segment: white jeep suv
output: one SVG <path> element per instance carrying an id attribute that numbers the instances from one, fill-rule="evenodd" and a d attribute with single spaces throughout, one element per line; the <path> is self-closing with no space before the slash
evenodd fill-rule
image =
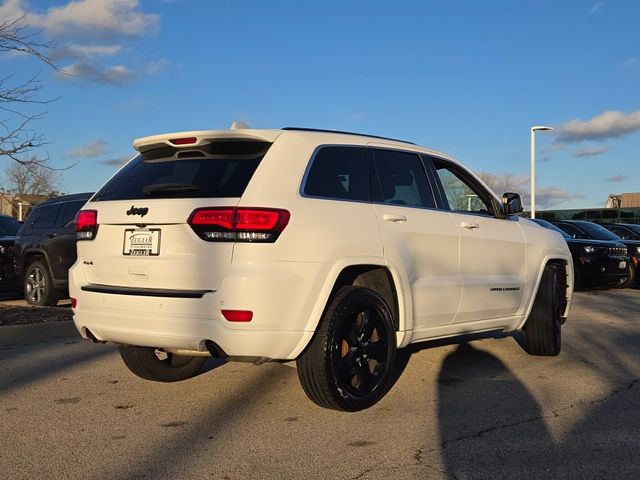
<path id="1" fill-rule="evenodd" d="M 500 201 L 478 178 L 450 156 L 406 142 L 364 135 L 306 129 L 258 130 L 245 128 L 217 131 L 196 131 L 146 137 L 133 142 L 139 154 L 119 171 L 93 196 L 77 216 L 78 260 L 70 271 L 70 288 L 75 323 L 83 338 L 119 344 L 121 356 L 130 371 L 147 380 L 180 381 L 194 376 L 208 356 L 251 362 L 296 360 L 299 378 L 306 394 L 319 406 L 350 411 L 368 408 L 381 398 L 391 386 L 397 349 L 416 342 L 479 332 L 515 331 L 529 354 L 556 355 L 560 352 L 560 329 L 570 307 L 573 278 L 571 255 L 561 235 L 520 218 L 522 207 L 518 194 L 505 194 Z"/>

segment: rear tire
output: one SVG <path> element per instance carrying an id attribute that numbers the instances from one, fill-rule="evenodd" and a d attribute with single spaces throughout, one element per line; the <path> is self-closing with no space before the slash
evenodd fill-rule
<path id="1" fill-rule="evenodd" d="M 58 302 L 61 296 L 61 292 L 55 289 L 49 269 L 45 260 L 40 258 L 29 264 L 25 272 L 23 284 L 23 291 L 25 299 L 29 305 L 40 306 L 55 306 Z"/>
<path id="2" fill-rule="evenodd" d="M 385 301 L 375 292 L 366 288 L 349 286 L 341 289 L 329 305 L 312 340 L 305 351 L 297 360 L 297 370 L 300 382 L 307 396 L 320 407 L 344 411 L 358 411 L 372 406 L 384 396 L 392 384 L 396 350 L 396 334 L 392 315 Z"/>
<path id="3" fill-rule="evenodd" d="M 530 355 L 549 356 L 555 356 L 559 354 L 561 349 L 561 309 L 564 304 L 563 300 L 558 268 L 553 265 L 547 265 L 544 270 L 535 300 L 532 309 L 524 327 L 525 338 L 524 343 L 524 348 Z"/>
<path id="4" fill-rule="evenodd" d="M 121 357 L 128 369 L 133 373 L 139 377 L 148 380 L 160 382 L 175 382 L 185 380 L 194 377 L 200 370 L 208 357 L 190 356 L 177 356 L 170 353 L 163 352 L 151 347 L 143 347 L 122 345 L 119 349 Z"/>

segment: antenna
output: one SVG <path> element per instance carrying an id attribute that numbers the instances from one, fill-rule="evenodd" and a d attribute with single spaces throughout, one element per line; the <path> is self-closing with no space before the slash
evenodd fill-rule
<path id="1" fill-rule="evenodd" d="M 247 124 L 241 121 L 233 121 L 230 127 L 230 129 L 234 130 L 239 129 L 250 129 L 251 127 Z"/>

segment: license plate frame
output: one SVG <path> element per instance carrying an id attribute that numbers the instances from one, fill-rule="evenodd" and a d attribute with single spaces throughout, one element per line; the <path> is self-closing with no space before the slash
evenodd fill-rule
<path id="1" fill-rule="evenodd" d="M 161 234 L 161 229 L 157 228 L 129 228 L 124 230 L 123 251 L 123 256 L 160 256 Z"/>

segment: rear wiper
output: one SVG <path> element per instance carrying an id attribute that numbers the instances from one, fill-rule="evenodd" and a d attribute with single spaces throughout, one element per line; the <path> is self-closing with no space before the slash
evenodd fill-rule
<path id="1" fill-rule="evenodd" d="M 159 192 L 174 192 L 193 191 L 202 190 L 202 186 L 198 185 L 191 184 L 171 183 L 160 183 L 158 184 L 151 184 L 143 187 L 143 192 L 148 195 Z"/>

